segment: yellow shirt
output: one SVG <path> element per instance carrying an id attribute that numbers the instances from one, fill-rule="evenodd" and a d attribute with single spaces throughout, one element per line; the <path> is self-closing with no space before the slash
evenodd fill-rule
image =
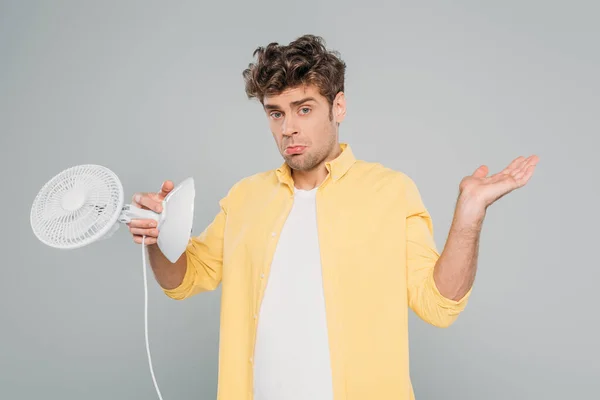
<path id="1" fill-rule="evenodd" d="M 449 327 L 466 305 L 470 292 L 457 302 L 441 296 L 433 279 L 433 269 L 439 254 L 434 243 L 432 222 L 414 182 L 406 175 L 375 163 L 357 160 L 348 144 L 341 144 L 342 152 L 338 158 L 326 164 L 329 174 L 317 191 L 317 218 L 335 400 L 391 399 L 400 400 L 414 399 L 409 373 L 408 308 L 425 321 L 439 327 Z M 171 298 L 184 299 L 201 292 L 216 289 L 222 282 L 221 317 L 218 380 L 218 400 L 253 399 L 253 355 L 261 302 L 269 277 L 270 266 L 279 235 L 293 202 L 293 182 L 289 167 L 284 163 L 280 168 L 251 176 L 237 182 L 220 202 L 220 211 L 213 221 L 199 236 L 191 238 L 186 251 L 188 267 L 183 281 L 179 287 L 164 292 Z"/>

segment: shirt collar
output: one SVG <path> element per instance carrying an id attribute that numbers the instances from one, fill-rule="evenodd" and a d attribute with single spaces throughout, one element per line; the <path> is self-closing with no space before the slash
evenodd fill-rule
<path id="1" fill-rule="evenodd" d="M 330 174 L 331 179 L 335 182 L 345 175 L 354 163 L 356 160 L 351 148 L 347 143 L 340 143 L 341 153 L 338 157 L 325 163 L 327 169 Z M 276 171 L 277 178 L 280 182 L 288 184 L 291 187 L 293 187 L 293 181 L 290 167 L 284 162 Z"/>

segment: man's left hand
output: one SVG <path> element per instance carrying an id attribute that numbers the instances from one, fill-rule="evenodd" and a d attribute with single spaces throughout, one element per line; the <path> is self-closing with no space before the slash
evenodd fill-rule
<path id="1" fill-rule="evenodd" d="M 463 210 L 472 215 L 483 215 L 489 206 L 507 194 L 526 185 L 532 176 L 539 159 L 538 155 L 532 155 L 526 158 L 522 156 L 515 159 L 503 170 L 493 175 L 488 176 L 488 167 L 483 165 L 476 169 L 472 175 L 463 178 L 459 186 L 459 204 Z"/>

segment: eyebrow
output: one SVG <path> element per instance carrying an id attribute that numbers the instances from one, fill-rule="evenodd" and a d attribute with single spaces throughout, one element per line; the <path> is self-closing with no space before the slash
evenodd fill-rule
<path id="1" fill-rule="evenodd" d="M 296 107 L 304 103 L 311 101 L 316 102 L 316 99 L 312 97 L 308 97 L 301 99 L 290 103 L 290 107 Z M 268 104 L 263 106 L 265 110 L 269 110 L 280 109 L 281 107 L 275 104 Z"/>

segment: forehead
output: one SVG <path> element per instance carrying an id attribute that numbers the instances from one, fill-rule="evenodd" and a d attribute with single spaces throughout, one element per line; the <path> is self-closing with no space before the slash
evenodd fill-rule
<path id="1" fill-rule="evenodd" d="M 309 97 L 315 99 L 315 101 L 319 103 L 323 101 L 324 97 L 319 92 L 318 88 L 313 85 L 303 85 L 286 89 L 282 93 L 263 97 L 263 103 L 265 106 L 270 105 L 276 105 L 283 107 L 293 105 L 293 103 Z"/>

